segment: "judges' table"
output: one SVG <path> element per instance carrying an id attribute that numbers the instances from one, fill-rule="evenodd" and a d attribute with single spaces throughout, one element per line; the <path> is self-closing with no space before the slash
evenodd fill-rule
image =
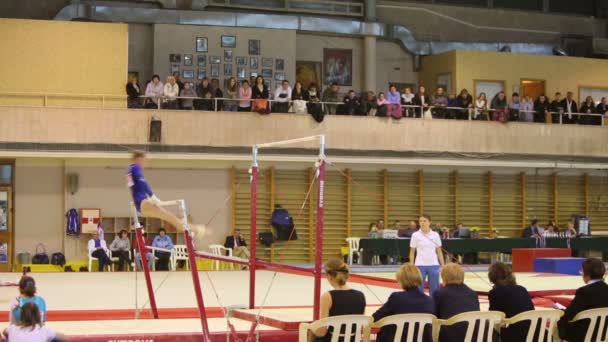
<path id="1" fill-rule="evenodd" d="M 443 248 L 450 253 L 455 254 L 463 254 L 471 252 L 490 252 L 511 253 L 513 248 L 533 248 L 540 247 L 540 241 L 532 238 L 498 238 L 490 239 L 486 238 L 476 239 L 456 239 L 442 239 Z M 361 238 L 359 246 L 366 255 L 384 255 L 400 257 L 407 257 L 409 254 L 409 247 L 410 239 L 406 238 L 402 239 L 381 239 Z M 571 248 L 574 252 L 591 251 L 600 251 L 604 253 L 608 253 L 608 237 L 590 237 L 588 238 L 576 238 L 572 239 L 560 238 L 549 238 L 545 239 L 545 247 L 550 248 Z"/>

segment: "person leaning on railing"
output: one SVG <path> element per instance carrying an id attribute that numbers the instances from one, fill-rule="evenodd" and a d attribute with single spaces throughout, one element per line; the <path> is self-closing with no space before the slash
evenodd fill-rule
<path id="1" fill-rule="evenodd" d="M 563 105 L 562 102 L 562 96 L 560 92 L 556 92 L 554 96 L 554 98 L 550 105 L 550 111 L 552 112 L 551 116 L 552 118 L 551 122 L 555 124 L 560 123 L 560 116 L 564 111 Z"/>
<path id="2" fill-rule="evenodd" d="M 521 109 L 521 105 L 522 105 L 520 100 L 519 93 L 515 92 L 512 95 L 512 96 L 511 100 L 508 105 L 508 120 L 511 121 L 527 121 L 526 115 L 524 113 L 520 113 Z M 531 112 L 530 114 L 530 118 L 532 116 Z"/>
<path id="3" fill-rule="evenodd" d="M 272 108 L 273 112 L 278 113 L 287 113 L 289 110 L 289 104 L 291 100 L 292 89 L 289 85 L 289 83 L 287 80 L 283 80 L 280 86 L 275 89 L 274 94 L 274 101 Z"/>
<path id="4" fill-rule="evenodd" d="M 525 95 L 522 100 L 520 106 L 520 121 L 523 121 L 521 117 L 525 118 L 526 123 L 527 122 L 534 122 L 534 103 L 531 97 L 527 95 Z"/>
<path id="5" fill-rule="evenodd" d="M 211 85 L 214 91 L 213 94 L 215 99 L 220 99 L 224 98 L 224 95 L 220 86 L 219 79 L 215 78 L 214 77 L 211 81 Z M 221 111 L 223 108 L 223 104 L 224 106 L 223 100 L 215 100 L 213 103 L 213 110 L 217 111 Z"/>
<path id="6" fill-rule="evenodd" d="M 322 105 L 318 102 L 320 102 L 320 94 L 318 89 L 316 83 L 311 83 L 308 90 L 309 102 L 307 103 L 307 107 L 308 113 L 312 115 L 313 119 L 317 122 L 322 122 L 324 118 L 324 114 L 323 112 Z"/>
<path id="7" fill-rule="evenodd" d="M 447 112 L 446 108 L 448 104 L 448 98 L 445 92 L 443 87 L 437 87 L 436 92 L 433 97 L 432 100 L 433 109 L 431 109 L 432 117 L 434 118 L 441 119 L 446 118 Z"/>
<path id="8" fill-rule="evenodd" d="M 261 114 L 269 114 L 269 103 L 268 99 L 269 97 L 269 91 L 267 87 L 264 82 L 264 78 L 261 76 L 257 76 L 255 80 L 255 84 L 253 85 L 252 94 L 253 103 L 252 107 L 252 111 L 257 112 Z"/>
<path id="9" fill-rule="evenodd" d="M 507 121 L 507 102 L 505 93 L 502 91 L 495 95 L 491 103 L 491 109 L 493 110 L 492 115 L 492 121 L 496 121 L 504 123 L 508 122 Z"/>
<path id="10" fill-rule="evenodd" d="M 141 93 L 139 83 L 136 75 L 131 76 L 129 81 L 126 85 L 126 92 L 128 96 L 127 102 L 128 108 L 142 108 L 140 97 Z"/>
<path id="11" fill-rule="evenodd" d="M 307 107 L 306 102 L 310 100 L 309 94 L 307 90 L 303 89 L 302 82 L 296 81 L 292 91 L 291 97 L 293 105 L 294 112 L 297 114 L 307 114 Z"/>
<path id="12" fill-rule="evenodd" d="M 578 107 L 576 102 L 573 98 L 573 92 L 567 92 L 566 98 L 562 102 L 562 106 L 564 109 L 564 114 L 562 120 L 562 124 L 574 124 L 578 123 L 579 117 L 578 115 L 572 113 L 578 113 Z"/>
<path id="13" fill-rule="evenodd" d="M 326 88 L 322 95 L 322 102 L 331 102 L 333 103 L 340 102 L 339 95 L 339 88 L 338 83 L 334 82 Z M 325 104 L 325 114 L 336 114 L 337 109 L 337 105 L 333 104 Z"/>
<path id="14" fill-rule="evenodd" d="M 195 100 L 193 104 L 195 109 L 200 110 L 212 111 L 214 107 L 213 106 L 213 89 L 208 79 L 205 76 L 197 86 L 196 91 L 198 97 L 203 98 L 200 100 Z"/>
<path id="15" fill-rule="evenodd" d="M 456 100 L 457 104 L 457 107 L 463 108 L 468 110 L 464 110 L 458 111 L 455 118 L 461 120 L 467 120 L 469 116 L 469 113 L 472 113 L 473 103 L 473 98 L 469 93 L 467 89 L 462 89 L 459 95 Z"/>
<path id="16" fill-rule="evenodd" d="M 197 97 L 196 90 L 195 92 L 194 85 L 190 82 L 188 81 L 184 83 L 184 87 L 180 93 L 180 97 Z M 188 110 L 192 110 L 193 108 L 193 99 L 182 99 L 181 102 L 181 109 Z"/>
<path id="17" fill-rule="evenodd" d="M 238 108 L 238 102 L 233 99 L 238 99 L 239 91 L 236 79 L 232 76 L 228 81 L 228 83 L 225 92 L 225 98 L 233 100 L 226 100 L 224 104 L 224 110 L 227 111 L 236 112 Z"/>
<path id="18" fill-rule="evenodd" d="M 414 96 L 413 100 L 413 104 L 420 107 L 415 110 L 415 117 L 419 118 L 423 117 L 424 113 L 428 108 L 431 102 L 430 97 L 426 94 L 425 87 L 423 86 L 419 86 L 419 88 L 418 93 Z"/>
<path id="19" fill-rule="evenodd" d="M 597 105 L 596 109 L 596 113 L 600 114 L 604 116 L 605 120 L 608 119 L 608 98 L 604 97 L 602 97 L 600 103 Z M 600 122 L 601 124 L 601 117 L 597 117 Z"/>
<path id="20" fill-rule="evenodd" d="M 551 117 L 548 113 L 550 110 L 550 105 L 547 98 L 543 93 L 538 98 L 534 103 L 534 122 L 541 123 L 546 122 L 551 124 Z"/>
<path id="21" fill-rule="evenodd" d="M 146 103 L 145 108 L 158 108 L 158 106 L 160 99 L 163 95 L 164 89 L 164 85 L 160 80 L 159 76 L 155 74 L 152 78 L 152 81 L 147 84 L 145 93 L 146 99 Z"/>
<path id="22" fill-rule="evenodd" d="M 591 96 L 587 96 L 584 103 L 581 105 L 580 110 L 581 113 L 588 114 L 586 115 L 581 115 L 579 118 L 579 122 L 577 123 L 584 125 L 593 125 L 598 124 L 600 123 L 596 123 L 596 118 L 600 118 L 589 114 L 595 114 L 595 103 L 592 97 Z"/>
<path id="23" fill-rule="evenodd" d="M 249 81 L 243 79 L 241 87 L 239 89 L 239 100 L 240 98 L 238 111 L 241 112 L 250 112 L 251 110 L 251 104 L 252 90 L 250 86 Z"/>
<path id="24" fill-rule="evenodd" d="M 178 109 L 178 103 L 177 98 L 179 95 L 179 87 L 174 77 L 169 75 L 167 78 L 167 82 L 164 87 L 164 94 L 165 100 L 164 98 L 163 108 L 168 109 Z"/>
<path id="25" fill-rule="evenodd" d="M 482 120 L 487 121 L 488 119 L 488 103 L 485 92 L 481 92 L 475 101 L 475 105 L 474 107 L 475 113 L 474 119 L 477 120 Z"/>
<path id="26" fill-rule="evenodd" d="M 414 111 L 412 107 L 407 107 L 413 105 L 413 100 L 415 95 L 412 92 L 411 88 L 409 87 L 405 87 L 401 95 L 401 105 L 404 106 L 403 111 L 403 115 L 406 117 L 413 117 L 414 115 Z"/>
<path id="27" fill-rule="evenodd" d="M 378 108 L 377 101 L 376 97 L 373 91 L 366 91 L 368 92 L 364 92 L 362 96 L 360 108 L 360 112 L 364 115 L 375 116 Z"/>
<path id="28" fill-rule="evenodd" d="M 344 98 L 343 100 L 344 104 L 343 106 L 344 110 L 343 111 L 345 115 L 358 115 L 360 112 L 360 108 L 361 106 L 359 98 L 356 95 L 355 91 L 351 89 L 348 93 Z"/>

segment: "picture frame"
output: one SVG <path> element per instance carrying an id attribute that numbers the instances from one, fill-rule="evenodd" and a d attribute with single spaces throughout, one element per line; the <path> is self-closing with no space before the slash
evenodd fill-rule
<path id="1" fill-rule="evenodd" d="M 258 57 L 250 57 L 250 61 L 249 66 L 250 64 L 250 69 L 258 69 L 259 65 L 258 61 Z"/>
<path id="2" fill-rule="evenodd" d="M 274 62 L 273 58 L 262 58 L 262 68 L 273 68 L 274 64 Z"/>
<path id="3" fill-rule="evenodd" d="M 101 209 L 95 208 L 80 208 L 81 234 L 92 234 L 98 232 L 98 225 L 101 219 Z"/>
<path id="4" fill-rule="evenodd" d="M 9 230 L 9 202 L 10 196 L 8 191 L 0 191 L 0 231 L 4 232 Z"/>
<path id="5" fill-rule="evenodd" d="M 236 36 L 230 35 L 222 35 L 221 38 L 221 47 L 226 48 L 236 48 Z"/>
<path id="6" fill-rule="evenodd" d="M 278 71 L 283 71 L 284 69 L 284 59 L 276 59 L 275 62 L 275 70 Z"/>
<path id="7" fill-rule="evenodd" d="M 191 54 L 184 54 L 183 58 L 184 66 L 192 66 L 193 64 L 193 55 Z"/>
<path id="8" fill-rule="evenodd" d="M 181 64 L 181 54 L 170 54 L 169 57 L 170 63 L 175 64 Z"/>
<path id="9" fill-rule="evenodd" d="M 245 67 L 237 67 L 237 77 L 239 80 L 247 78 L 246 77 L 246 72 Z"/>
<path id="10" fill-rule="evenodd" d="M 256 71 L 254 72 L 250 72 L 250 77 L 254 77 L 254 78 L 258 76 L 258 72 Z"/>
<path id="11" fill-rule="evenodd" d="M 178 73 L 180 72 L 180 68 L 179 65 L 173 64 L 171 66 L 170 73 L 171 75 L 177 72 Z"/>
<path id="12" fill-rule="evenodd" d="M 233 59 L 233 51 L 231 50 L 224 50 L 224 62 L 227 63 L 232 63 Z"/>
<path id="13" fill-rule="evenodd" d="M 193 79 L 194 77 L 194 70 L 183 70 L 182 75 L 183 78 L 186 79 Z"/>
<path id="14" fill-rule="evenodd" d="M 260 55 L 261 51 L 261 41 L 259 40 L 249 40 L 248 43 L 248 51 L 249 55 L 253 55 L 256 56 Z"/>
<path id="15" fill-rule="evenodd" d="M 329 49 L 325 48 L 323 54 L 323 83 L 326 84 L 336 83 L 341 86 L 352 86 L 352 81 L 353 77 L 352 72 L 352 49 Z"/>
<path id="16" fill-rule="evenodd" d="M 238 65 L 247 65 L 247 61 L 246 57 L 242 56 L 237 56 L 235 59 L 235 64 Z"/>
<path id="17" fill-rule="evenodd" d="M 308 89 L 311 83 L 317 84 L 317 87 L 321 87 L 322 73 L 322 63 L 315 61 L 296 61 L 296 82 L 301 82 L 303 89 Z"/>
<path id="18" fill-rule="evenodd" d="M 197 72 L 197 80 L 201 80 L 205 78 L 206 76 L 206 69 L 198 69 Z"/>
<path id="19" fill-rule="evenodd" d="M 197 64 L 198 68 L 205 68 L 206 66 L 207 56 L 205 55 L 197 55 Z"/>
<path id="20" fill-rule="evenodd" d="M 262 69 L 261 72 L 262 77 L 271 79 L 273 75 L 273 70 L 271 69 Z"/>
<path id="21" fill-rule="evenodd" d="M 232 76 L 233 72 L 232 64 L 224 64 L 224 76 Z"/>
<path id="22" fill-rule="evenodd" d="M 9 259 L 8 254 L 9 249 L 8 246 L 8 242 L 1 242 L 0 245 L 0 263 L 5 264 L 7 264 Z"/>
<path id="23" fill-rule="evenodd" d="M 210 77 L 215 78 L 219 77 L 220 71 L 220 65 L 218 64 L 213 64 L 212 66 L 211 64 Z"/>
<path id="24" fill-rule="evenodd" d="M 277 81 L 281 81 L 285 80 L 285 74 L 286 73 L 277 71 L 274 75 L 274 80 Z"/>
<path id="25" fill-rule="evenodd" d="M 267 88 L 270 92 L 271 90 L 271 81 L 268 79 L 264 79 L 264 84 Z"/>
<path id="26" fill-rule="evenodd" d="M 196 40 L 196 52 L 208 52 L 208 41 L 207 37 L 197 37 Z"/>
<path id="27" fill-rule="evenodd" d="M 221 57 L 219 56 L 210 56 L 209 59 L 210 59 L 209 64 L 220 64 L 221 62 Z"/>

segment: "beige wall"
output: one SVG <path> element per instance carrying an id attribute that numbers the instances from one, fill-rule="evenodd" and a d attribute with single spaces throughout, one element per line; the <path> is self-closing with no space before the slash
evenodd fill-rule
<path id="1" fill-rule="evenodd" d="M 436 55 L 426 56 L 422 58 L 421 65 L 421 69 L 419 72 L 419 85 L 425 86 L 427 94 L 433 94 L 437 86 L 437 79 L 440 74 L 451 74 L 452 88 L 449 92 L 454 93 L 458 91 L 456 82 L 457 76 L 456 51 L 450 51 L 445 53 Z"/>
<path id="2" fill-rule="evenodd" d="M 414 63 L 413 56 L 405 51 L 399 44 L 387 41 L 378 41 L 376 46 L 377 48 L 376 54 L 377 58 L 376 63 L 376 83 L 378 91 L 386 92 L 390 83 L 405 83 L 418 84 L 418 73 L 414 69 Z"/>
<path id="3" fill-rule="evenodd" d="M 128 47 L 128 30 L 126 24 L 85 23 L 77 22 L 0 19 L 0 73 L 4 79 L 12 81 L 0 83 L 0 92 L 16 92 L 123 95 L 127 69 Z M 101 103 L 101 98 L 74 98 L 66 96 L 49 98 L 47 104 L 57 106 L 84 106 Z M 21 104 L 40 105 L 43 101 L 43 97 L 12 97 L 0 96 L 0 104 L 15 103 Z M 124 105 L 124 101 L 119 101 L 115 106 Z"/>

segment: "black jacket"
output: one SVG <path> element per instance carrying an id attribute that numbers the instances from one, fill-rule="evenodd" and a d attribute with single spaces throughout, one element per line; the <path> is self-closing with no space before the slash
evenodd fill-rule
<path id="1" fill-rule="evenodd" d="M 530 227 L 525 228 L 522 233 L 521 236 L 523 238 L 529 238 L 536 234 L 536 235 L 540 235 L 541 232 L 539 228 L 537 227 L 535 227 L 535 231 L 533 233 L 533 229 L 532 226 L 528 226 Z"/>
<path id="2" fill-rule="evenodd" d="M 497 285 L 490 291 L 488 296 L 489 302 L 489 311 L 500 311 L 505 313 L 507 319 L 526 311 L 530 311 L 535 309 L 528 291 L 524 287 L 517 285 L 505 285 L 503 286 Z M 525 341 L 530 324 L 530 322 L 520 322 L 501 329 L 501 342 L 518 342 Z"/>
<path id="3" fill-rule="evenodd" d="M 126 86 L 126 91 L 130 99 L 134 99 L 139 97 L 140 96 L 141 88 L 138 83 L 137 85 L 139 89 L 139 90 L 133 86 L 133 84 L 129 82 Z"/>
<path id="4" fill-rule="evenodd" d="M 343 98 L 345 114 L 352 115 L 357 114 L 360 112 L 360 108 L 361 104 L 359 98 L 355 96 L 351 99 L 348 95 Z"/>
<path id="5" fill-rule="evenodd" d="M 422 103 L 422 99 L 420 95 L 417 93 L 414 97 L 412 101 L 412 104 L 418 106 L 423 106 L 421 105 L 428 106 L 430 105 L 432 101 L 431 98 L 433 96 L 426 94 L 424 94 L 424 103 Z"/>
<path id="6" fill-rule="evenodd" d="M 460 285 L 448 285 L 438 290 L 433 294 L 433 298 L 435 305 L 436 316 L 440 319 L 446 320 L 460 313 L 472 311 L 480 311 L 480 306 L 477 293 L 466 285 L 462 284 Z M 465 337 L 468 324 L 464 324 L 458 324 L 448 327 L 442 327 L 440 331 L 439 342 L 463 341 Z"/>
<path id="7" fill-rule="evenodd" d="M 229 248 L 231 249 L 235 247 L 235 237 L 231 235 L 232 236 L 227 236 L 225 242 L 224 247 Z M 238 241 L 239 246 L 247 246 L 246 241 L 240 237 L 239 236 Z"/>
<path id="8" fill-rule="evenodd" d="M 268 88 L 264 85 L 263 89 L 261 92 L 255 84 L 252 88 L 252 99 L 268 99 L 269 97 L 269 93 Z"/>
<path id="9" fill-rule="evenodd" d="M 292 90 L 291 99 L 294 100 L 301 100 L 308 101 L 310 97 L 309 98 L 309 94 L 307 90 L 303 89 L 298 93 L 296 89 L 295 88 Z"/>
<path id="10" fill-rule="evenodd" d="M 565 100 L 562 100 L 561 105 L 562 106 L 564 110 L 564 114 L 562 120 L 563 124 L 564 123 L 570 124 L 577 123 L 579 119 L 579 115 L 571 114 L 573 115 L 568 115 L 567 99 L 563 99 Z M 576 101 L 572 100 L 571 107 L 571 113 L 577 113 L 579 112 L 578 107 Z"/>
<path id="11" fill-rule="evenodd" d="M 415 313 L 434 314 L 435 309 L 433 299 L 423 293 L 416 287 L 411 289 L 397 292 L 393 292 L 389 297 L 386 303 L 373 314 L 374 321 L 378 321 L 385 317 L 398 314 Z M 377 342 L 393 342 L 396 329 L 395 325 L 383 327 L 377 336 Z M 432 341 L 432 331 L 428 325 L 425 329 L 423 341 L 428 342 Z M 405 328 L 402 336 L 407 336 L 407 331 Z"/>
<path id="12" fill-rule="evenodd" d="M 566 339 L 570 342 L 580 342 L 584 341 L 585 336 L 589 322 L 588 320 L 583 320 L 572 323 L 569 323 L 579 312 L 591 309 L 608 307 L 608 285 L 604 281 L 601 281 L 578 288 L 573 300 L 558 323 L 559 336 L 563 339 Z"/>

